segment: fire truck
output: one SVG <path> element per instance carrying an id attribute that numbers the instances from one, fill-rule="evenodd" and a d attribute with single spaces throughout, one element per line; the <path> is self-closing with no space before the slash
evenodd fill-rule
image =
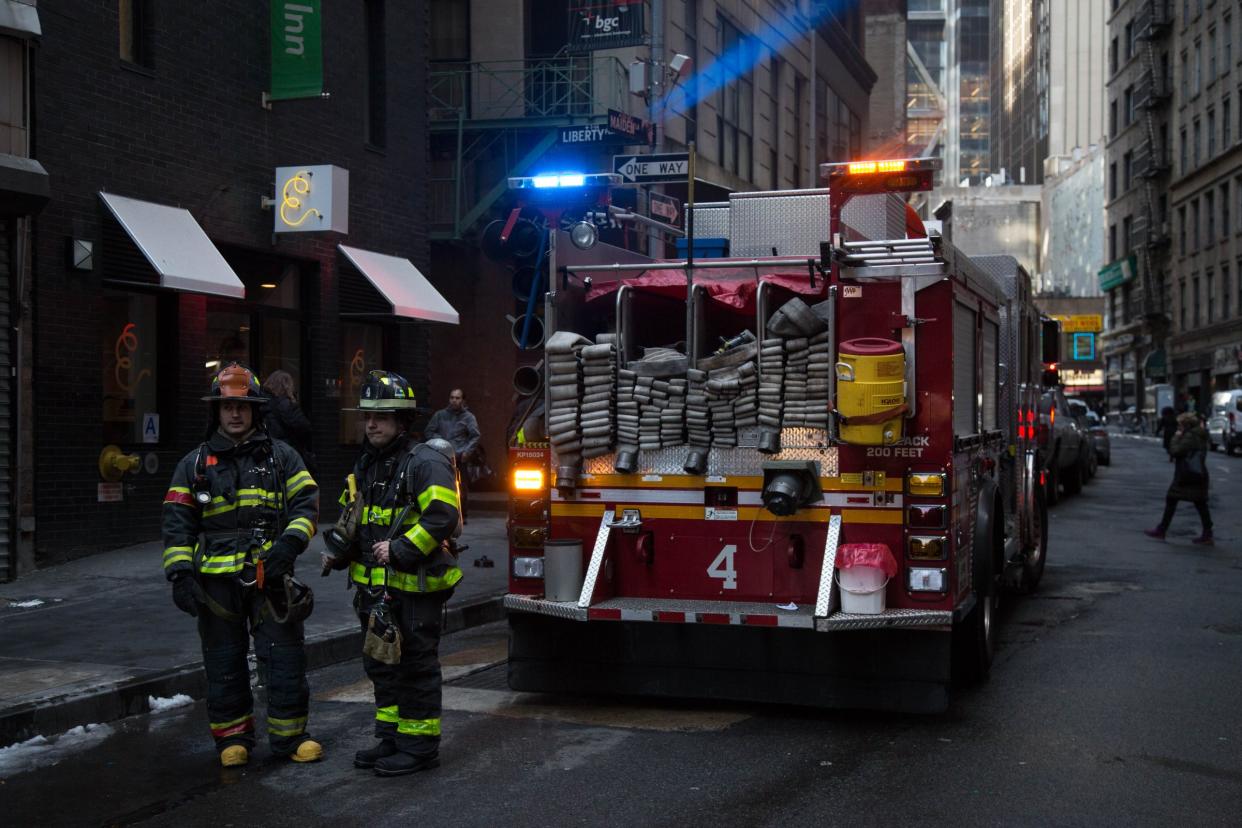
<path id="1" fill-rule="evenodd" d="M 513 444 L 510 451 L 509 685 L 519 691 L 631 694 L 926 712 L 946 710 L 952 687 L 983 678 L 993 659 L 995 609 L 1000 591 L 1035 589 L 1046 561 L 1047 517 L 1037 436 L 1042 334 L 1029 276 L 1009 256 L 968 257 L 906 205 L 907 193 L 931 189 L 936 160 L 909 159 L 822 165 L 825 188 L 732 194 L 727 201 L 687 205 L 685 254 L 656 260 L 552 232 L 541 390 L 549 442 Z M 841 564 L 859 550 L 888 557 L 895 572 L 869 592 L 879 605 L 860 610 Z"/>

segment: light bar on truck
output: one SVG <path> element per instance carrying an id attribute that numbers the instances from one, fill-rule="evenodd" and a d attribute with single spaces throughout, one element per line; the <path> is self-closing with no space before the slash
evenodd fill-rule
<path id="1" fill-rule="evenodd" d="M 619 174 L 609 173 L 587 174 L 572 172 L 560 172 L 556 173 L 544 173 L 527 177 L 509 177 L 508 182 L 508 190 L 539 190 L 562 189 L 603 188 L 622 184 L 622 178 Z"/>
<path id="2" fill-rule="evenodd" d="M 544 487 L 544 474 L 542 469 L 538 468 L 519 468 L 514 468 L 512 484 L 515 490 L 526 491 L 542 490 Z"/>
<path id="3" fill-rule="evenodd" d="M 860 161 L 825 163 L 820 165 L 821 177 L 841 175 L 863 175 L 940 170 L 940 158 L 914 158 L 907 159 L 866 160 Z"/>

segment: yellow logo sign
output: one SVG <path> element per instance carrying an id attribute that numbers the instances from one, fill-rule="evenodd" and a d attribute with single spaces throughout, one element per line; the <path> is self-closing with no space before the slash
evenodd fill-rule
<path id="1" fill-rule="evenodd" d="M 1097 333 L 1103 331 L 1102 315 L 1096 314 L 1086 314 L 1084 315 L 1056 315 L 1052 318 L 1060 320 L 1063 333 Z"/>
<path id="2" fill-rule="evenodd" d="M 283 184 L 281 191 L 280 215 L 283 223 L 290 227 L 298 227 L 312 215 L 322 218 L 322 214 L 317 209 L 304 206 L 304 202 L 309 196 L 311 192 L 311 185 L 310 174 L 306 171 L 298 171 Z"/>

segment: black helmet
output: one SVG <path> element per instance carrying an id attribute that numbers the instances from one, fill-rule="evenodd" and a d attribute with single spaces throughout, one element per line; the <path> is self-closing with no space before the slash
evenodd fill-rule
<path id="1" fill-rule="evenodd" d="M 312 614 L 314 604 L 313 592 L 308 585 L 291 575 L 285 575 L 279 590 L 267 593 L 267 603 L 273 619 L 277 623 L 282 624 L 303 621 Z"/>
<path id="2" fill-rule="evenodd" d="M 266 402 L 267 398 L 262 395 L 260 384 L 252 371 L 238 362 L 228 362 L 213 376 L 210 394 L 201 398 L 205 401 L 217 402 L 227 399 L 256 403 Z"/>
<path id="3" fill-rule="evenodd" d="M 397 373 L 380 370 L 372 370 L 362 384 L 358 408 L 345 410 L 364 412 L 413 412 L 417 407 L 414 390 L 406 379 Z"/>

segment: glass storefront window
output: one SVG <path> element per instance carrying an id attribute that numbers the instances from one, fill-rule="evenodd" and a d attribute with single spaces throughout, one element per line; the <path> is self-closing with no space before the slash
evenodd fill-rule
<path id="1" fill-rule="evenodd" d="M 265 381 L 275 370 L 284 370 L 297 380 L 302 377 L 301 343 L 301 325 L 297 320 L 278 318 L 265 318 L 261 325 L 261 342 L 257 365 L 261 378 Z"/>
<path id="2" fill-rule="evenodd" d="M 340 405 L 342 409 L 355 408 L 358 404 L 362 384 L 369 371 L 382 368 L 383 358 L 383 329 L 381 325 L 352 322 L 347 322 L 342 325 L 341 355 L 338 378 L 340 394 Z M 359 444 L 362 439 L 362 421 L 359 413 L 341 410 L 339 439 L 342 444 Z"/>
<path id="3" fill-rule="evenodd" d="M 205 365 L 205 372 L 208 388 L 211 379 L 222 366 L 234 361 L 251 366 L 251 319 L 249 314 L 232 311 L 216 311 L 209 308 L 206 325 L 207 357 Z"/>
<path id="4" fill-rule="evenodd" d="M 104 292 L 100 345 L 103 395 L 102 421 L 104 442 L 122 444 L 143 443 L 143 415 L 157 412 L 157 329 L 158 325 L 157 298 L 152 295 Z"/>

